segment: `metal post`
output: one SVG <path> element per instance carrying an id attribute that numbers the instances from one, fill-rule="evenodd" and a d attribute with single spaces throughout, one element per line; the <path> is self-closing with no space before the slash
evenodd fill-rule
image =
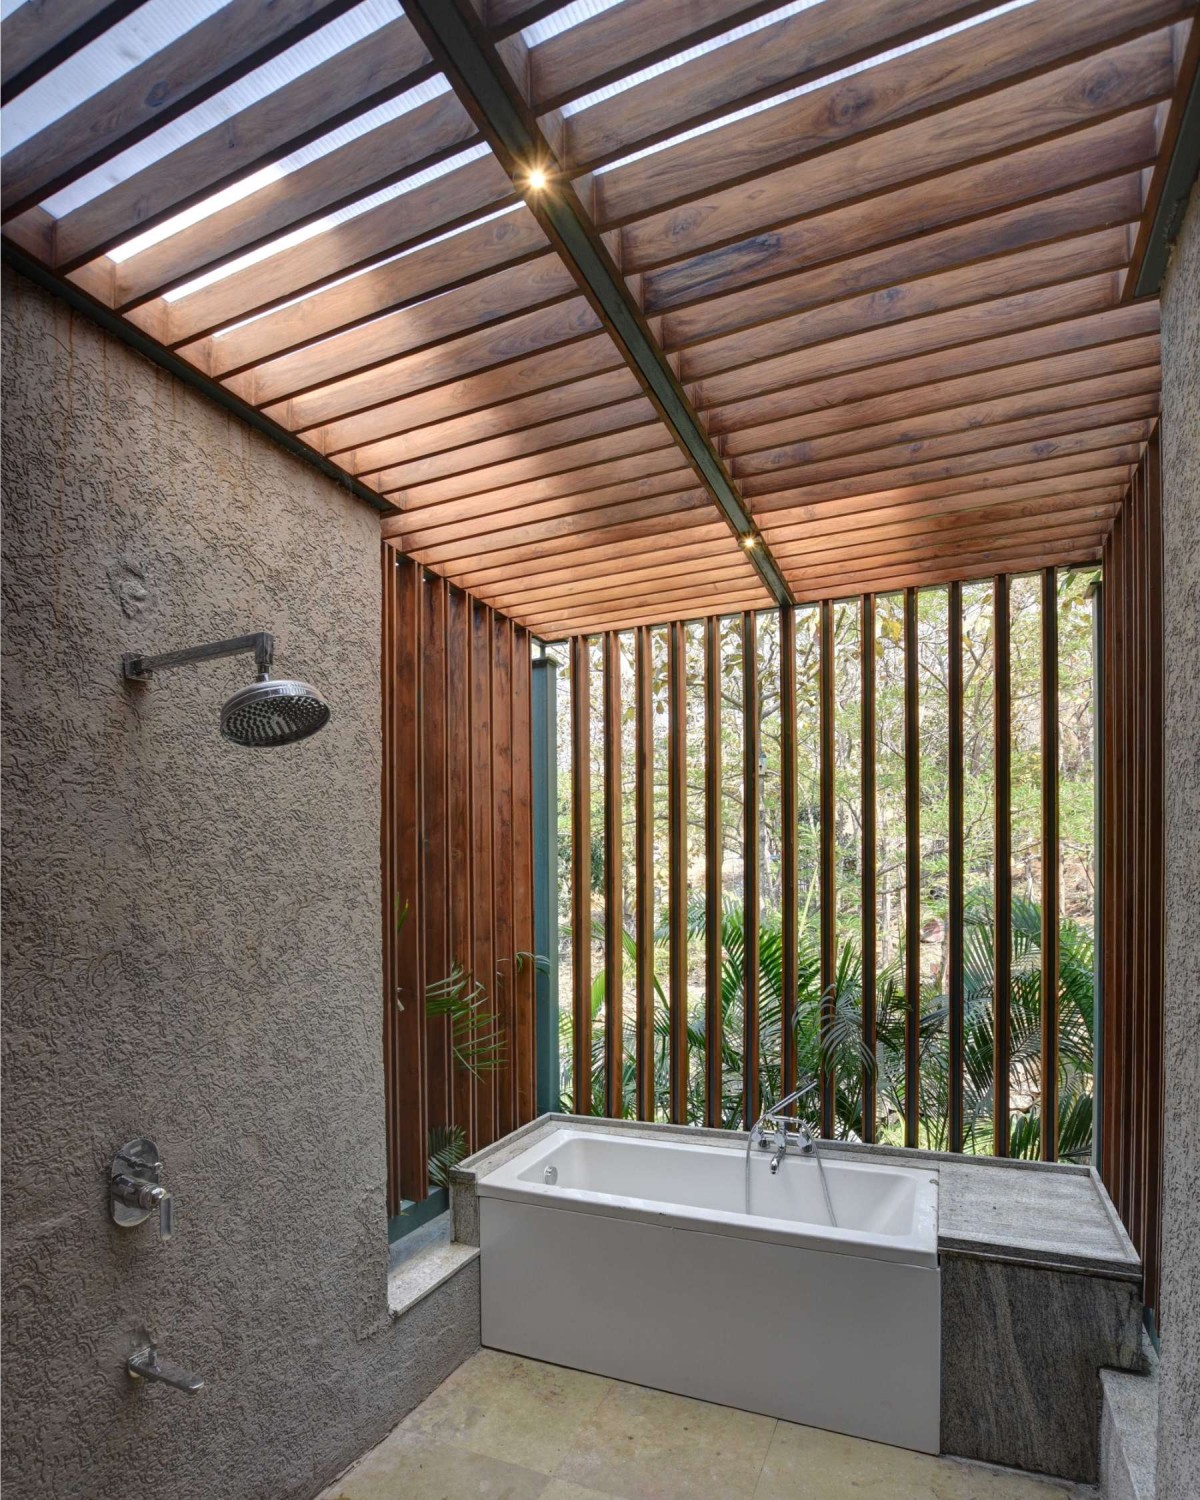
<path id="1" fill-rule="evenodd" d="M 559 954 L 556 868 L 557 864 L 557 661 L 544 655 L 532 661 L 532 728 L 534 943 L 540 962 L 535 972 L 535 1034 L 536 1106 L 538 1115 L 557 1110 L 559 1102 L 558 970 Z"/>

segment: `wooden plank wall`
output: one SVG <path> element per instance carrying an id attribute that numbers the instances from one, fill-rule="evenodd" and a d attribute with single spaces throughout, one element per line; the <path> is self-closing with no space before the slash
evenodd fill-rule
<path id="1" fill-rule="evenodd" d="M 460 1126 L 468 1149 L 477 1150 L 535 1115 L 533 966 L 525 956 L 534 950 L 530 642 L 528 632 L 385 544 L 382 550 L 382 648 L 384 753 L 381 842 L 384 912 L 384 1034 L 389 1216 L 399 1212 L 402 1199 L 418 1201 L 427 1196 L 429 1132 L 440 1127 Z M 426 1016 L 426 990 L 458 966 L 484 988 L 504 1046 L 498 1068 L 474 1071 L 455 1055 L 448 1020 Z"/>
<path id="2" fill-rule="evenodd" d="M 1103 726 L 1101 914 L 1102 970 L 1101 1175 L 1145 1266 L 1145 1303 L 1153 1309 L 1158 1297 L 1162 1167 L 1162 1074 L 1164 930 L 1163 807 L 1162 528 L 1159 437 L 1156 430 L 1137 469 L 1129 493 L 1105 545 L 1102 646 L 1105 685 Z"/>

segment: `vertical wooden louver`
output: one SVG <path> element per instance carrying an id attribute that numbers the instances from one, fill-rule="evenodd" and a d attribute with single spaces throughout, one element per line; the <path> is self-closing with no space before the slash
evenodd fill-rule
<path id="1" fill-rule="evenodd" d="M 1103 859 L 1101 869 L 1101 977 L 1100 1172 L 1145 1267 L 1144 1301 L 1153 1309 L 1158 1296 L 1162 1190 L 1164 889 L 1163 757 L 1162 510 L 1159 439 L 1156 432 L 1135 472 L 1130 492 L 1105 546 L 1101 636 L 1104 694 L 1101 814 Z"/>
<path id="2" fill-rule="evenodd" d="M 534 1114 L 531 717 L 528 633 L 384 544 L 382 551 L 383 782 L 382 831 L 384 970 L 383 1014 L 389 1214 L 427 1195 L 430 1131 L 460 1128 L 465 1149 L 477 1149 Z M 480 1036 L 456 1030 L 449 1017 L 426 1015 L 426 990 L 458 971 L 485 996 L 476 1030 L 496 1034 L 496 1065 L 471 1068 L 470 1043 Z"/>
<path id="3" fill-rule="evenodd" d="M 580 924 L 575 943 L 575 1053 L 581 1110 L 629 1108 L 616 1084 L 628 1050 L 638 1116 L 693 1123 L 752 1122 L 765 1102 L 764 1085 L 780 1094 L 819 1078 L 811 1118 L 827 1136 L 840 1132 L 848 1095 L 861 1100 L 856 1134 L 920 1145 L 1058 1157 L 1059 1092 L 1078 1089 L 1060 1063 L 1059 666 L 1059 568 L 976 582 L 979 602 L 969 642 L 963 581 L 936 586 L 940 600 L 923 616 L 916 588 L 818 605 L 800 697 L 799 610 L 739 614 L 649 628 L 571 639 L 574 878 L 576 920 L 590 919 L 595 841 L 603 833 L 606 1025 L 592 1037 L 593 953 Z M 981 749 L 979 708 L 974 709 L 971 754 L 994 764 L 994 818 L 988 855 L 994 972 L 984 976 L 976 899 L 984 896 L 978 843 L 973 850 L 972 910 L 967 912 L 968 799 L 978 825 L 978 787 L 968 781 L 965 720 L 968 658 L 993 662 L 990 745 Z M 1033 1052 L 1013 995 L 1031 977 L 1023 957 L 1028 881 L 1040 869 L 1042 924 Z M 1014 707 L 1015 620 L 1039 598 L 1040 677 L 1033 721 L 1025 698 Z M 627 789 L 616 742 L 624 712 L 617 665 L 632 646 L 634 765 Z M 985 1142 L 979 1122 L 979 1003 L 990 1005 L 992 1127 Z M 594 734 L 590 678 L 596 659 L 604 662 L 604 787 L 588 782 Z M 1041 761 L 1038 828 L 1013 832 L 1018 789 L 1029 784 L 1031 722 Z M 856 800 L 841 791 L 842 719 L 857 711 L 861 772 Z M 861 911 L 861 970 L 842 969 L 838 898 Z M 636 1017 L 624 1026 L 622 929 L 632 938 Z M 838 819 L 859 815 L 858 867 L 839 861 Z M 623 911 L 621 820 L 632 813 L 636 826 L 628 851 L 634 909 Z M 811 784 L 799 785 L 798 748 L 802 733 L 816 744 Z M 862 1045 L 847 1063 L 845 1016 L 859 1003 Z M 777 775 L 781 817 L 765 832 L 763 797 Z M 945 797 L 945 832 L 932 811 L 922 836 L 922 798 Z M 1142 988 L 1130 1023 L 1141 1035 L 1154 1035 Z M 858 666 L 856 702 L 843 705 L 837 683 Z M 742 918 L 724 922 L 729 867 Z M 1149 920 L 1153 900 L 1130 893 L 1135 924 Z M 882 1027 L 884 1052 L 900 1051 L 885 1077 L 876 1073 Z M 930 1045 L 946 1048 L 923 1084 L 922 1061 Z M 880 930 L 889 920 L 899 944 L 884 960 Z M 857 645 L 837 638 L 841 619 L 855 620 Z M 691 861 L 704 850 L 703 895 Z M 656 770 L 654 714 L 659 714 L 661 760 Z M 597 1083 L 589 1095 L 582 1070 L 590 1067 Z M 806 819 L 815 838 L 798 850 Z M 698 637 L 704 648 L 689 659 L 687 642 Z M 946 1117 L 931 1133 L 931 1107 Z"/>

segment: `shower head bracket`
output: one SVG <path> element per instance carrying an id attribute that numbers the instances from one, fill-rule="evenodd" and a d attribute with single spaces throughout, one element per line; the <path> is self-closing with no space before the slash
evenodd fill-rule
<path id="1" fill-rule="evenodd" d="M 136 653 L 125 653 L 122 658 L 124 680 L 144 682 L 151 680 L 154 672 L 192 663 L 254 652 L 260 680 L 268 676 L 273 660 L 274 643 L 272 634 L 265 632 L 256 632 L 237 637 L 152 656 Z"/>

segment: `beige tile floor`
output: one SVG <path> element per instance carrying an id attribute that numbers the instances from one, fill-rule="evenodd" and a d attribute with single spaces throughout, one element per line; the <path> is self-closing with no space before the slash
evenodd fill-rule
<path id="1" fill-rule="evenodd" d="M 320 1500 L 1083 1500 L 1092 1490 L 949 1459 L 933 1458 L 483 1349 L 459 1369 L 323 1495 Z"/>

